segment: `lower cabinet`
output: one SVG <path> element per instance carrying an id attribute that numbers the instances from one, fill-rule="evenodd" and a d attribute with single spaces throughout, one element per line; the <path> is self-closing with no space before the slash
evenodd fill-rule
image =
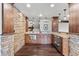
<path id="1" fill-rule="evenodd" d="M 51 35 L 49 34 L 25 34 L 25 43 L 28 44 L 28 43 L 35 44 L 51 44 L 52 43 L 51 40 Z"/>
<path id="2" fill-rule="evenodd" d="M 53 44 L 56 49 L 62 54 L 62 38 L 59 36 L 54 35 L 54 37 L 53 42 L 54 40 Z"/>
<path id="3" fill-rule="evenodd" d="M 53 40 L 52 38 L 53 44 L 55 47 L 62 55 L 67 56 L 69 55 L 69 51 L 68 42 L 68 38 L 60 37 L 62 36 L 52 35 Z"/>
<path id="4" fill-rule="evenodd" d="M 69 54 L 69 44 L 68 40 L 69 42 L 68 38 L 63 38 L 62 41 L 62 52 L 64 56 L 68 56 Z"/>

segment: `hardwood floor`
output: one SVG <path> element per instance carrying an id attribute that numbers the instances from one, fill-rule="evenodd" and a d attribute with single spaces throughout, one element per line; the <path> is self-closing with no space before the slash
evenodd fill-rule
<path id="1" fill-rule="evenodd" d="M 24 46 L 14 55 L 17 56 L 63 56 L 59 53 L 58 53 L 56 49 L 51 45 L 44 45 L 36 44 L 38 45 L 33 44 L 29 44 Z"/>

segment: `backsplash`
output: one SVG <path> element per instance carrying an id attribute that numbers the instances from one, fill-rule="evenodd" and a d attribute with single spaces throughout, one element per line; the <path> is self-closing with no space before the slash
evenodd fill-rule
<path id="1" fill-rule="evenodd" d="M 47 33 L 52 31 L 52 27 L 51 29 L 52 23 L 51 24 L 52 19 L 51 16 L 49 20 L 49 18 L 47 19 L 48 18 L 36 17 L 32 17 L 34 18 L 28 17 L 27 21 L 28 19 L 28 27 L 32 27 L 33 25 L 33 30 L 31 31 L 36 32 L 47 32 Z"/>
<path id="2" fill-rule="evenodd" d="M 28 43 L 39 44 L 51 44 L 51 38 L 50 40 L 51 36 L 50 34 L 52 30 L 51 25 L 52 27 L 51 21 L 51 17 L 49 21 L 49 19 L 42 18 L 36 17 L 38 18 L 30 18 L 29 16 L 28 21 L 28 27 L 33 27 L 33 30 L 31 31 L 28 30 L 28 32 L 36 33 L 38 34 L 29 34 L 30 39 L 29 40 L 30 42 Z"/>

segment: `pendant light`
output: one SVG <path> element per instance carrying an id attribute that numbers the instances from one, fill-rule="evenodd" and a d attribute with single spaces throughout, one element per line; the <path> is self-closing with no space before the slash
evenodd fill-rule
<path id="1" fill-rule="evenodd" d="M 61 13 L 57 14 L 59 15 L 59 20 L 57 21 L 61 22 Z"/>
<path id="2" fill-rule="evenodd" d="M 66 13 L 66 9 L 62 9 L 64 10 L 64 20 L 67 20 Z"/>

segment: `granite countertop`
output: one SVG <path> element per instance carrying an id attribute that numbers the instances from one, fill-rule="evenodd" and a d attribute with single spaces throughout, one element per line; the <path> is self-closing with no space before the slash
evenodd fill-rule
<path id="1" fill-rule="evenodd" d="M 40 32 L 27 32 L 24 34 L 40 34 Z"/>
<path id="2" fill-rule="evenodd" d="M 27 32 L 24 34 L 53 34 L 51 32 L 47 33 L 49 32 Z"/>
<path id="3" fill-rule="evenodd" d="M 60 32 L 62 33 L 56 32 L 46 33 L 34 32 L 27 32 L 24 34 L 46 34 L 55 35 L 65 38 L 69 38 L 69 34 L 65 33 Z"/>
<path id="4" fill-rule="evenodd" d="M 70 35 L 66 33 L 64 33 L 52 32 L 53 35 L 55 35 L 65 38 L 69 38 Z"/>

